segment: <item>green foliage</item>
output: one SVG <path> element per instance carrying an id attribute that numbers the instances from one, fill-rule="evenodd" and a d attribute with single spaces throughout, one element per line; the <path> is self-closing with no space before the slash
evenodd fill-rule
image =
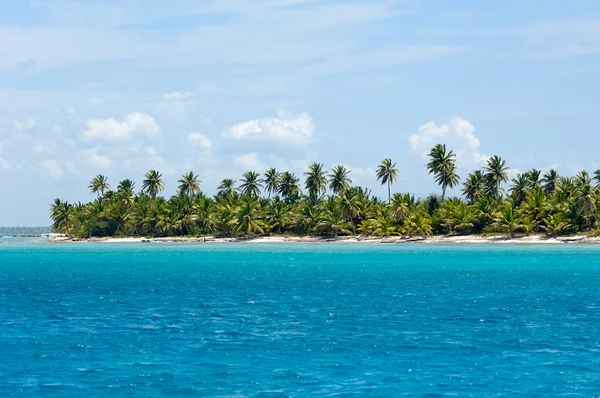
<path id="1" fill-rule="evenodd" d="M 459 183 L 460 177 L 458 176 L 455 162 L 456 156 L 452 150 L 448 152 L 445 145 L 438 144 L 429 153 L 430 162 L 426 166 L 429 174 L 434 174 L 435 182 L 442 187 L 442 196 L 441 201 L 444 201 L 447 188 L 453 188 Z"/>
<path id="2" fill-rule="evenodd" d="M 396 167 L 396 163 L 390 159 L 386 157 L 379 165 L 376 172 L 376 176 L 378 180 L 380 180 L 382 185 L 387 184 L 388 190 L 388 199 L 391 200 L 391 185 L 396 181 L 399 170 Z"/>
<path id="3" fill-rule="evenodd" d="M 52 230 L 72 237 L 113 236 L 135 236 L 212 235 L 222 237 L 249 237 L 267 233 L 328 236 L 357 235 L 386 237 L 395 236 L 428 236 L 434 234 L 460 235 L 487 232 L 501 232 L 509 235 L 539 233 L 558 235 L 581 232 L 597 233 L 599 226 L 600 184 L 600 169 L 591 176 L 585 171 L 571 177 L 561 177 L 554 169 L 543 173 L 534 169 L 512 178 L 508 197 L 503 195 L 503 185 L 508 179 L 508 168 L 503 160 L 496 156 L 489 159 L 484 168 L 468 175 L 461 189 L 464 198 L 444 198 L 445 188 L 454 188 L 458 182 L 453 153 L 440 144 L 432 149 L 427 168 L 442 188 L 442 196 L 432 195 L 422 200 L 409 193 L 391 193 L 391 186 L 398 176 L 396 164 L 386 158 L 377 168 L 375 177 L 388 187 L 388 201 L 377 198 L 367 189 L 352 185 L 349 170 L 339 164 L 326 173 L 323 163 L 312 163 L 305 175 L 304 193 L 300 186 L 300 181 L 292 172 L 267 169 L 262 178 L 257 172 L 249 171 L 243 174 L 238 188 L 234 179 L 223 179 L 214 198 L 200 192 L 200 182 L 196 174 L 190 171 L 182 176 L 178 183 L 176 194 L 168 199 L 158 195 L 165 187 L 161 174 L 153 169 L 144 175 L 141 192 L 135 194 L 135 183 L 128 179 L 120 182 L 112 192 L 105 176 L 98 175 L 90 182 L 90 191 L 98 196 L 88 204 L 70 203 L 57 198 L 50 206 Z"/>

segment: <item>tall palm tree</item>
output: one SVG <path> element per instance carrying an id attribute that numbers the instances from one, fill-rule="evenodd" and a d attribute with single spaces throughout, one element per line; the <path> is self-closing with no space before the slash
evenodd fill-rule
<path id="1" fill-rule="evenodd" d="M 327 180 L 326 173 L 324 170 L 324 165 L 321 163 L 314 163 L 309 166 L 309 170 L 303 174 L 306 176 L 305 185 L 309 195 L 319 197 L 326 192 L 327 186 Z"/>
<path id="2" fill-rule="evenodd" d="M 524 174 L 528 182 L 528 186 L 533 189 L 538 188 L 540 185 L 542 181 L 541 176 L 541 171 L 537 169 L 533 169 Z"/>
<path id="3" fill-rule="evenodd" d="M 243 176 L 241 180 L 242 184 L 240 186 L 241 191 L 243 195 L 254 197 L 258 196 L 263 186 L 260 177 L 259 173 L 252 171 L 248 171 L 243 174 Z"/>
<path id="4" fill-rule="evenodd" d="M 267 192 L 269 197 L 274 193 L 278 191 L 281 178 L 281 174 L 276 169 L 272 167 L 265 171 L 264 176 L 265 189 Z"/>
<path id="5" fill-rule="evenodd" d="M 560 177 L 557 171 L 553 169 L 551 169 L 543 175 L 542 181 L 542 187 L 544 191 L 547 195 L 551 195 L 556 190 L 558 182 Z"/>
<path id="6" fill-rule="evenodd" d="M 284 198 L 289 198 L 298 195 L 300 190 L 299 183 L 299 179 L 292 173 L 287 171 L 282 174 L 278 189 L 278 193 Z"/>
<path id="7" fill-rule="evenodd" d="M 390 159 L 386 158 L 379 164 L 376 172 L 377 180 L 380 180 L 382 185 L 387 184 L 388 190 L 388 200 L 391 201 L 391 185 L 396 181 L 399 170 L 396 167 L 396 163 Z"/>
<path id="8" fill-rule="evenodd" d="M 501 184 L 507 181 L 508 177 L 507 172 L 510 169 L 506 166 L 506 162 L 496 155 L 494 155 L 488 160 L 486 165 L 484 169 L 486 172 L 486 177 L 488 185 L 488 190 L 493 194 L 496 199 L 500 199 L 501 189 Z"/>
<path id="9" fill-rule="evenodd" d="M 516 205 L 520 205 L 525 199 L 528 191 L 528 187 L 530 183 L 529 176 L 518 173 L 516 177 L 512 179 L 512 183 L 511 187 L 509 191 L 512 195 L 515 201 Z"/>
<path id="10" fill-rule="evenodd" d="M 481 170 L 477 170 L 468 176 L 465 182 L 463 187 L 462 192 L 466 200 L 471 204 L 473 204 L 477 198 L 484 194 L 484 189 L 485 177 Z"/>
<path id="11" fill-rule="evenodd" d="M 135 187 L 135 183 L 131 180 L 130 179 L 127 179 L 123 180 L 119 183 L 117 188 L 118 192 L 123 192 L 128 194 L 133 195 Z"/>
<path id="12" fill-rule="evenodd" d="M 594 191 L 591 185 L 592 178 L 590 178 L 588 172 L 583 171 L 574 176 L 576 190 L 575 199 L 578 209 L 588 227 L 591 227 L 597 219 L 597 200 L 594 194 Z"/>
<path id="13" fill-rule="evenodd" d="M 594 172 L 594 179 L 596 183 L 596 187 L 599 188 L 600 188 L 600 168 Z"/>
<path id="14" fill-rule="evenodd" d="M 218 189 L 217 196 L 221 198 L 228 197 L 232 195 L 236 191 L 235 186 L 235 180 L 234 180 L 230 178 L 226 178 L 222 180 L 220 184 L 217 188 Z"/>
<path id="15" fill-rule="evenodd" d="M 125 179 L 118 184 L 117 191 L 117 195 L 121 202 L 122 206 L 126 208 L 130 208 L 134 203 L 134 190 L 135 186 L 134 182 L 129 179 Z"/>
<path id="16" fill-rule="evenodd" d="M 90 189 L 90 194 L 98 194 L 99 196 L 103 196 L 110 188 L 110 186 L 107 181 L 107 177 L 103 175 L 99 174 L 91 180 L 88 188 Z"/>
<path id="17" fill-rule="evenodd" d="M 155 199 L 158 193 L 164 190 L 164 183 L 162 179 L 162 174 L 155 170 L 150 170 L 145 174 L 145 178 L 143 181 L 142 189 L 153 199 Z"/>
<path id="18" fill-rule="evenodd" d="M 190 196 L 194 196 L 200 192 L 200 181 L 198 177 L 193 171 L 189 171 L 181 176 L 181 179 L 177 181 L 179 184 L 178 189 L 180 193 Z"/>
<path id="19" fill-rule="evenodd" d="M 339 194 L 349 189 L 351 185 L 352 181 L 349 177 L 350 172 L 342 165 L 333 167 L 329 174 L 329 187 L 331 191 L 335 194 Z"/>
<path id="20" fill-rule="evenodd" d="M 446 145 L 438 144 L 429 152 L 430 161 L 426 166 L 430 174 L 434 175 L 436 183 L 442 187 L 442 202 L 444 201 L 447 187 L 452 188 L 459 184 L 459 179 L 455 162 L 456 156 L 453 151 L 447 152 Z"/>

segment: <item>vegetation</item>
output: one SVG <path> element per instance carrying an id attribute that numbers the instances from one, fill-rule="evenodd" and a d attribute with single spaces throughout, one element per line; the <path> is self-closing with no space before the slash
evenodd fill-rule
<path id="1" fill-rule="evenodd" d="M 398 236 L 460 235 L 482 233 L 505 233 L 509 235 L 543 233 L 551 236 L 583 232 L 596 232 L 599 227 L 600 183 L 600 168 L 591 175 L 583 171 L 572 177 L 560 176 L 554 169 L 544 172 L 535 169 L 515 176 L 509 183 L 507 162 L 497 156 L 490 157 L 483 168 L 467 175 L 460 189 L 462 197 L 446 198 L 447 189 L 459 188 L 460 180 L 455 162 L 457 156 L 443 145 L 436 145 L 429 154 L 427 169 L 441 189 L 441 196 L 432 195 L 420 200 L 407 193 L 392 193 L 392 186 L 397 179 L 398 169 L 392 159 L 384 159 L 376 170 L 376 178 L 387 187 L 388 199 L 383 200 L 372 195 L 368 189 L 352 185 L 351 172 L 340 164 L 327 171 L 322 163 L 312 163 L 304 175 L 304 181 L 292 173 L 271 168 L 262 175 L 254 171 L 244 173 L 238 183 L 232 179 L 223 179 L 214 197 L 202 193 L 198 176 L 191 171 L 182 175 L 175 195 L 167 199 L 159 195 L 166 187 L 159 171 L 151 170 L 144 176 L 141 191 L 136 193 L 132 180 L 122 180 L 113 191 L 105 176 L 97 175 L 89 184 L 90 193 L 97 196 L 91 203 L 71 203 L 56 199 L 50 208 L 53 230 L 73 237 L 112 236 L 137 236 L 212 235 L 220 237 L 254 236 L 267 233 L 323 236 L 358 235 L 387 237 Z"/>

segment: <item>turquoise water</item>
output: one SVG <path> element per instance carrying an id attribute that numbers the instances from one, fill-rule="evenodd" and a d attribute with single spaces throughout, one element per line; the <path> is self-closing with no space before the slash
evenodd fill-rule
<path id="1" fill-rule="evenodd" d="M 0 248 L 0 395 L 64 396 L 308 396 L 312 395 L 431 396 L 592 396 L 600 391 L 600 246 L 536 246 L 312 245 L 61 244 L 1 239 Z"/>

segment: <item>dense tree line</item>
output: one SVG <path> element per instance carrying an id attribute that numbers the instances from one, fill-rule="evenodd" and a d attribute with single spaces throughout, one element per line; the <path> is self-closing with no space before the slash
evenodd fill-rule
<path id="1" fill-rule="evenodd" d="M 199 177 L 191 171 L 180 177 L 177 194 L 167 199 L 158 195 L 166 189 L 161 174 L 154 169 L 146 173 L 140 191 L 136 193 L 133 180 L 122 180 L 113 191 L 105 175 L 98 175 L 90 182 L 89 191 L 98 197 L 88 204 L 67 202 L 57 199 L 51 206 L 52 230 L 74 237 L 113 236 L 173 236 L 177 235 L 252 236 L 266 233 L 333 236 L 344 235 L 393 236 L 429 236 L 433 234 L 467 234 L 503 232 L 511 235 L 537 233 L 556 235 L 593 231 L 598 228 L 598 205 L 600 201 L 600 169 L 592 176 L 583 171 L 572 177 L 561 176 L 553 169 L 543 174 L 535 168 L 508 181 L 508 166 L 498 155 L 488 159 L 484 168 L 468 175 L 461 184 L 462 197 L 446 199 L 446 190 L 461 186 L 454 154 L 443 145 L 436 145 L 429 154 L 427 169 L 441 188 L 441 194 L 419 199 L 408 193 L 392 193 L 392 187 L 397 178 L 398 170 L 392 159 L 384 159 L 376 170 L 377 179 L 387 187 L 388 200 L 373 196 L 368 189 L 352 185 L 351 171 L 340 165 L 327 171 L 321 163 L 312 163 L 301 178 L 288 171 L 279 172 L 272 167 L 262 175 L 254 171 L 244 173 L 238 184 L 234 179 L 223 179 L 214 197 L 206 196 L 201 190 Z M 509 182 L 508 191 L 503 188 Z"/>

